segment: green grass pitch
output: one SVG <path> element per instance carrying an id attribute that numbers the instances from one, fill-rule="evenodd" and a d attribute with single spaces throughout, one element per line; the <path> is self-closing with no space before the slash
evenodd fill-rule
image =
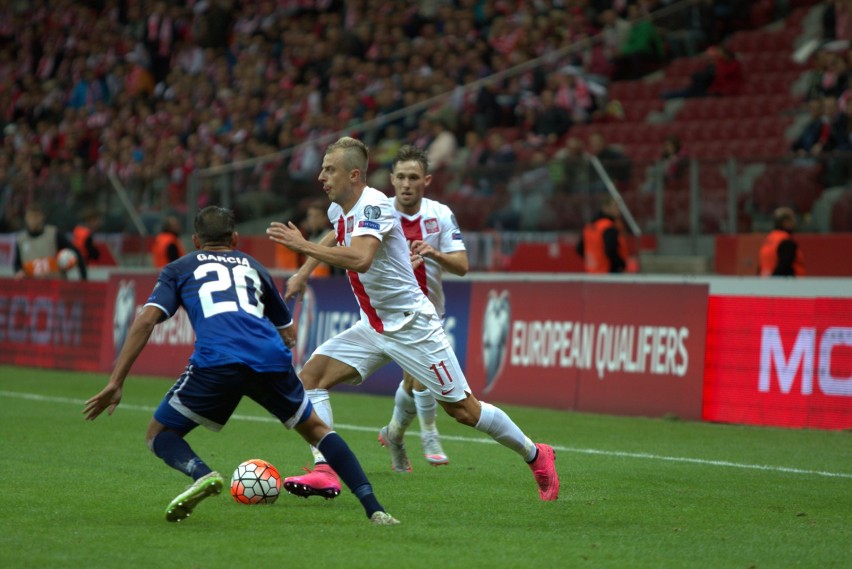
<path id="1" fill-rule="evenodd" d="M 406 439 L 415 471 L 405 476 L 391 472 L 387 452 L 376 442 L 376 432 L 390 418 L 392 398 L 333 392 L 336 427 L 360 458 L 383 505 L 403 523 L 394 527 L 370 526 L 355 498 L 346 490 L 335 500 L 303 499 L 285 494 L 272 506 L 240 506 L 228 494 L 206 500 L 186 521 L 173 525 L 164 520 L 165 507 L 190 481 L 164 465 L 144 447 L 144 432 L 151 413 L 171 383 L 162 379 L 131 377 L 117 412 L 88 424 L 82 416 L 83 401 L 103 387 L 105 375 L 0 367 L 0 567 L 137 568 L 302 567 L 393 568 L 493 567 L 731 568 L 852 567 L 852 433 L 774 429 L 581 414 L 501 405 L 532 438 L 555 446 L 562 488 L 557 503 L 540 502 L 530 471 L 515 454 L 441 415 L 438 419 L 451 465 L 433 469 L 422 459 L 416 422 Z M 244 401 L 221 434 L 199 428 L 187 438 L 204 460 L 227 477 L 242 459 L 268 459 L 287 477 L 310 462 L 309 448 L 251 401 Z"/>

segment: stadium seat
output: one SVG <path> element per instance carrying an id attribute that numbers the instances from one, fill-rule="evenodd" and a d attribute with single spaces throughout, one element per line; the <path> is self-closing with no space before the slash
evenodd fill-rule
<path id="1" fill-rule="evenodd" d="M 656 144 L 643 144 L 623 144 L 622 147 L 626 155 L 635 163 L 651 163 L 656 161 L 659 159 L 661 152 L 660 146 Z M 632 170 L 638 170 L 636 167 Z"/>
<path id="2" fill-rule="evenodd" d="M 741 57 L 746 78 L 751 74 L 777 72 L 800 71 L 804 68 L 791 58 L 791 51 L 788 49 L 765 51 L 741 54 Z"/>
<path id="3" fill-rule="evenodd" d="M 635 81 L 617 81 L 610 85 L 609 90 L 609 99 L 621 101 L 623 105 L 627 101 L 632 101 L 644 99 L 659 99 L 662 90 L 660 82 L 651 82 L 639 80 Z"/>
<path id="4" fill-rule="evenodd" d="M 833 205 L 831 213 L 831 231 L 840 232 L 847 232 L 852 231 L 852 190 L 849 190 Z"/>
<path id="5" fill-rule="evenodd" d="M 822 186 L 820 180 L 821 168 L 816 166 L 789 164 L 770 165 L 763 174 L 755 182 L 753 189 L 753 198 L 756 209 L 760 212 L 766 214 L 781 206 L 793 207 L 798 213 L 808 213 L 822 191 Z"/>
<path id="6" fill-rule="evenodd" d="M 793 98 L 792 87 L 805 70 L 793 70 L 762 72 L 747 75 L 742 93 L 744 95 L 756 95 L 773 96 L 779 94 L 784 94 Z"/>
<path id="7" fill-rule="evenodd" d="M 686 233 L 689 229 L 689 192 L 673 192 L 667 191 L 664 195 L 664 222 L 663 224 L 665 233 Z"/>
<path id="8" fill-rule="evenodd" d="M 658 111 L 662 111 L 664 107 L 664 100 L 657 98 L 655 99 L 644 99 L 627 101 L 622 103 L 624 113 L 625 121 L 632 122 L 644 121 L 651 112 Z"/>
<path id="9" fill-rule="evenodd" d="M 707 60 L 702 57 L 682 57 L 674 60 L 665 68 L 665 76 L 669 78 L 684 78 L 689 79 L 693 73 L 702 69 L 708 65 Z"/>
<path id="10" fill-rule="evenodd" d="M 785 29 L 769 31 L 763 30 L 745 30 L 737 32 L 731 35 L 726 44 L 729 49 L 736 53 L 742 54 L 759 52 L 792 50 L 796 35 L 798 35 L 799 30 L 795 28 L 785 28 Z M 762 4 L 772 4 L 772 0 L 760 2 Z"/>

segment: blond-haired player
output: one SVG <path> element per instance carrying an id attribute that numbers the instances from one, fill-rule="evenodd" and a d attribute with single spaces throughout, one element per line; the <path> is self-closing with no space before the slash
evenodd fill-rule
<path id="1" fill-rule="evenodd" d="M 549 445 L 533 443 L 504 411 L 476 398 L 471 391 L 433 305 L 418 286 L 414 273 L 421 261 L 412 257 L 391 199 L 365 183 L 369 158 L 367 146 L 355 139 L 345 136 L 329 146 L 323 158 L 319 181 L 331 201 L 328 214 L 335 231 L 318 244 L 306 240 L 296 225 L 273 222 L 267 230 L 270 239 L 310 258 L 287 283 L 285 299 L 291 298 L 305 289 L 308 277 L 318 261 L 345 268 L 361 313 L 361 319 L 346 330 L 324 342 L 304 365 L 300 375 L 311 402 L 322 419 L 329 425 L 334 424 L 328 390 L 343 382 L 360 383 L 385 364 L 394 361 L 432 392 L 446 412 L 459 422 L 487 434 L 522 457 L 532 470 L 542 500 L 557 500 L 559 487 L 554 451 Z M 340 487 L 336 474 L 319 451 L 314 448 L 315 468 L 306 474 L 285 479 L 284 486 L 289 492 L 306 497 L 314 495 L 333 497 Z M 394 465 L 407 460 L 402 436 L 386 429 L 386 442 Z"/>

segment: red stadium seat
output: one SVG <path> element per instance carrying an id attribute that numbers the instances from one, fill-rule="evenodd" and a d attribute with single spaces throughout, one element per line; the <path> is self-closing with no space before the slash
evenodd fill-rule
<path id="1" fill-rule="evenodd" d="M 833 205 L 831 213 L 831 230 L 837 232 L 847 232 L 852 231 L 852 190 L 848 191 L 837 201 Z"/>
<path id="2" fill-rule="evenodd" d="M 661 99 L 643 99 L 627 101 L 622 103 L 623 108 L 626 121 L 633 122 L 644 121 L 649 114 L 654 111 L 662 111 L 665 102 Z"/>
<path id="3" fill-rule="evenodd" d="M 783 50 L 765 51 L 751 53 L 741 54 L 744 71 L 746 78 L 750 75 L 759 73 L 782 72 L 802 70 L 802 66 L 791 59 L 792 52 L 788 49 Z"/>
<path id="4" fill-rule="evenodd" d="M 610 85 L 609 90 L 609 99 L 616 100 L 623 102 L 645 99 L 659 99 L 662 85 L 660 82 L 650 82 L 638 80 L 639 81 L 617 81 Z"/>
<path id="5" fill-rule="evenodd" d="M 761 177 L 756 180 L 753 189 L 753 198 L 755 206 L 760 212 L 767 214 L 781 206 L 793 207 L 799 213 L 809 213 L 813 204 L 822 192 L 822 188 L 819 178 L 821 171 L 818 166 L 796 165 L 781 164 L 783 165 L 770 165 Z"/>
<path id="6" fill-rule="evenodd" d="M 673 60 L 665 69 L 665 75 L 669 78 L 684 78 L 689 79 L 693 73 L 702 69 L 709 64 L 703 57 L 683 57 Z"/>
<path id="7" fill-rule="evenodd" d="M 792 87 L 802 76 L 806 70 L 798 68 L 785 71 L 781 71 L 776 74 L 769 76 L 765 81 L 769 89 L 767 95 L 783 94 L 792 95 Z"/>
<path id="8" fill-rule="evenodd" d="M 797 29 L 786 29 L 770 31 L 760 30 L 746 30 L 733 33 L 725 45 L 734 52 L 742 54 L 747 53 L 774 51 L 792 51 L 795 37 L 798 33 Z M 772 0 L 764 0 L 761 4 L 772 4 Z"/>

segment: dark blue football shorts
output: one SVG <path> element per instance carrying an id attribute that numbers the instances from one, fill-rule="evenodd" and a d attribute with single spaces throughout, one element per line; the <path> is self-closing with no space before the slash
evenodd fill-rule
<path id="1" fill-rule="evenodd" d="M 242 364 L 205 368 L 200 368 L 189 365 L 165 396 L 154 413 L 154 418 L 163 425 L 178 432 L 187 433 L 199 424 L 218 432 L 232 415 L 242 397 L 247 396 L 263 407 L 282 422 L 288 429 L 308 419 L 311 413 L 312 406 L 297 375 L 293 369 L 283 372 L 258 372 Z"/>

